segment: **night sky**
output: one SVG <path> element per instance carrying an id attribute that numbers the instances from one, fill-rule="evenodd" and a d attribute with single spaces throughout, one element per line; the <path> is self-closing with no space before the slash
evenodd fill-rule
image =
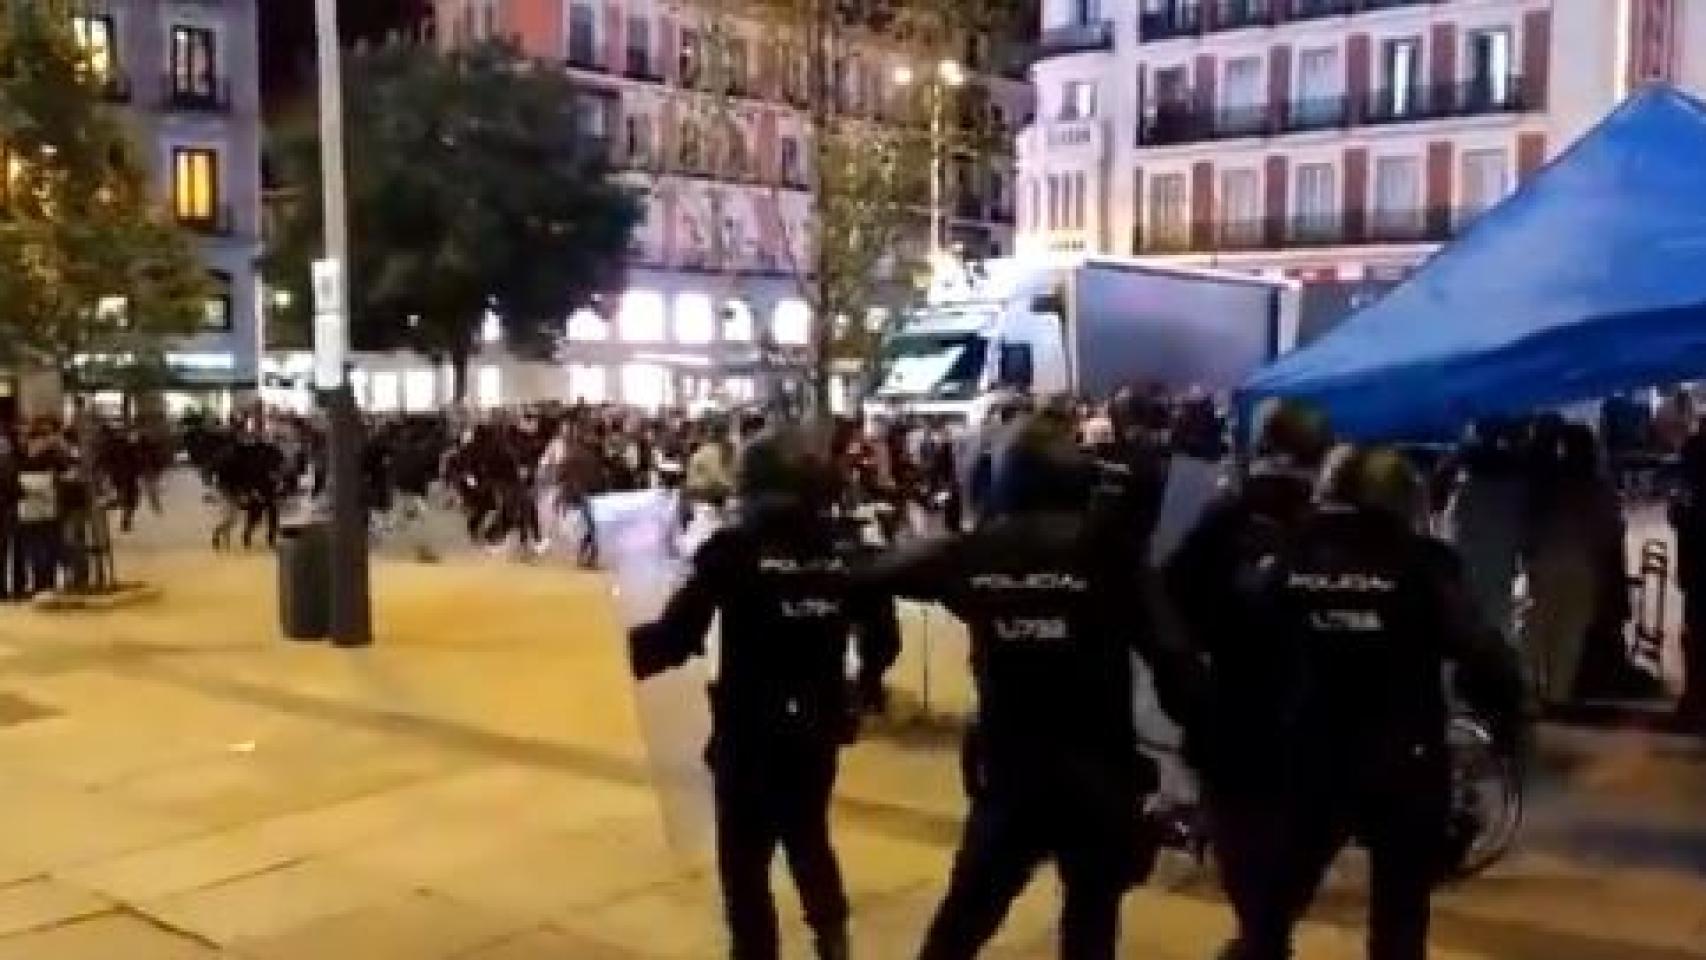
<path id="1" fill-rule="evenodd" d="M 310 0 L 259 0 L 261 24 L 262 80 L 264 94 L 269 110 L 277 110 L 312 92 L 315 45 L 314 22 L 314 3 Z M 409 29 L 424 19 L 430 0 L 340 0 L 341 32 L 346 44 L 364 40 L 380 39 L 395 31 Z"/>

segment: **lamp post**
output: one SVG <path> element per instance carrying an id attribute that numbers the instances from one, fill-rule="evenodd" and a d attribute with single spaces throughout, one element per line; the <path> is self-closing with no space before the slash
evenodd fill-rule
<path id="1" fill-rule="evenodd" d="M 947 91 L 961 87 L 966 81 L 965 69 L 956 61 L 944 59 L 938 63 L 933 76 L 928 80 L 929 111 L 930 163 L 929 258 L 933 268 L 938 265 L 947 247 L 945 198 L 946 190 L 945 176 L 946 170 L 945 115 Z M 894 69 L 893 80 L 898 87 L 909 87 L 917 78 L 912 68 L 904 64 Z"/>
<path id="2" fill-rule="evenodd" d="M 338 0 L 316 0 L 319 104 L 326 258 L 316 269 L 315 337 L 317 386 L 321 389 L 327 417 L 327 463 L 331 502 L 330 549 L 330 638 L 340 646 L 364 646 L 372 642 L 372 631 L 368 576 L 367 527 L 360 489 L 361 422 L 344 370 L 349 321 L 348 244 L 340 43 L 338 33 Z"/>

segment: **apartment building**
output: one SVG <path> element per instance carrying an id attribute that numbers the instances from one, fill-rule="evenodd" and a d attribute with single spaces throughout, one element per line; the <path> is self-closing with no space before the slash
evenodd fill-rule
<path id="1" fill-rule="evenodd" d="M 1032 70 L 1039 97 L 1038 119 L 1019 139 L 1020 249 L 1078 249 L 1149 255 L 1287 274 L 1306 283 L 1306 321 L 1318 329 L 1390 287 L 1592 126 L 1640 82 L 1667 81 L 1706 87 L 1706 4 L 1685 0 L 1044 0 L 1042 55 Z"/>
<path id="2" fill-rule="evenodd" d="M 262 121 L 259 90 L 257 0 L 81 0 L 72 27 L 89 52 L 90 64 L 105 80 L 105 97 L 119 108 L 145 150 L 161 201 L 178 221 L 192 231 L 215 288 L 199 333 L 169 347 L 166 355 L 175 380 L 165 399 L 172 410 L 206 403 L 223 409 L 238 391 L 252 390 L 257 378 L 257 315 Z M 58 411 L 57 385 L 39 377 L 12 384 L 0 375 L 0 414 Z"/>
<path id="3" fill-rule="evenodd" d="M 807 187 L 811 150 L 806 134 L 803 62 L 734 13 L 739 5 L 649 0 L 436 0 L 436 29 L 441 42 L 456 45 L 491 37 L 515 38 L 528 55 L 566 70 L 581 88 L 575 108 L 586 135 L 607 140 L 612 162 L 648 199 L 629 267 L 627 288 L 611 303 L 567 319 L 560 396 L 652 406 L 755 398 L 758 372 L 805 359 L 815 321 L 800 285 L 813 209 Z M 976 254 L 1011 251 L 1014 209 L 1012 166 L 946 157 L 948 234 L 954 244 Z M 904 97 L 917 94 L 899 81 L 933 82 L 937 66 L 907 64 L 893 51 L 868 50 L 850 56 L 836 68 L 840 115 L 879 121 L 897 116 Z M 993 123 L 1015 132 L 1030 116 L 1029 86 L 981 71 L 987 65 L 967 56 L 964 86 L 946 92 L 949 122 L 969 121 L 963 110 L 989 110 Z M 494 382 L 488 394 L 511 398 L 513 392 Z"/>

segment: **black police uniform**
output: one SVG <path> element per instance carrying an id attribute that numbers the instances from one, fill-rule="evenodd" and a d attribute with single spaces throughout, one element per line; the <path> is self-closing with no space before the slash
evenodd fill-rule
<path id="1" fill-rule="evenodd" d="M 1056 499 L 1079 502 L 1077 511 L 1057 502 L 1040 511 L 1012 502 L 970 534 L 893 556 L 877 567 L 882 586 L 900 595 L 941 602 L 969 627 L 977 695 L 982 789 L 975 793 L 950 885 L 920 953 L 923 960 L 971 959 L 995 933 L 1013 901 L 1042 860 L 1054 858 L 1063 883 L 1062 955 L 1070 960 L 1105 960 L 1114 956 L 1120 899 L 1147 871 L 1154 847 L 1139 826 L 1142 799 L 1154 789 L 1155 770 L 1137 750 L 1133 718 L 1131 652 L 1153 653 L 1136 574 L 1081 508 L 1089 490 L 1088 463 L 1082 489 Z M 1188 696 L 1179 664 L 1154 662 L 1165 705 L 1176 714 Z"/>
<path id="2" fill-rule="evenodd" d="M 1485 624 L 1468 595 L 1455 555 L 1444 544 L 1418 535 L 1388 513 L 1328 505 L 1302 524 L 1271 574 L 1276 644 L 1292 656 L 1274 678 L 1287 690 L 1285 838 L 1276 866 L 1277 911 L 1244 931 L 1242 960 L 1282 960 L 1289 955 L 1291 928 L 1308 905 L 1333 858 L 1353 837 L 1364 843 L 1371 862 L 1369 953 L 1371 960 L 1424 960 L 1431 890 L 1442 874 L 1450 796 L 1444 670 L 1453 664 L 1459 692 L 1509 745 L 1519 735 L 1522 694 L 1521 672 L 1511 648 Z"/>
<path id="3" fill-rule="evenodd" d="M 707 755 L 715 781 L 719 867 L 734 960 L 772 960 L 778 956 L 777 916 L 769 884 L 769 869 L 778 845 L 786 854 L 823 958 L 844 957 L 848 906 L 843 881 L 830 841 L 828 817 L 839 748 L 848 740 L 854 721 L 844 666 L 851 633 L 859 634 L 862 689 L 881 688 L 881 673 L 892 662 L 900 640 L 885 604 L 854 594 L 854 573 L 861 560 L 858 546 L 836 535 L 831 521 L 813 511 L 786 506 L 747 503 L 737 524 L 712 536 L 695 555 L 693 569 L 656 624 L 637 630 L 632 640 L 636 671 L 646 677 L 703 652 L 703 639 L 714 615 L 721 613 L 720 670 L 712 696 L 713 732 Z"/>

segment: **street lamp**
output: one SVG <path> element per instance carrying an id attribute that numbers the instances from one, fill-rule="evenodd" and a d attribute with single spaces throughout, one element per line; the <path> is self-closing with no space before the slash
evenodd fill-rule
<path id="1" fill-rule="evenodd" d="M 945 124 L 946 90 L 962 87 L 967 81 L 966 69 L 955 60 L 945 59 L 938 63 L 928 90 L 930 101 L 930 217 L 929 258 L 933 269 L 939 267 L 946 249 L 945 172 L 946 152 Z M 917 77 L 911 65 L 901 64 L 893 70 L 893 80 L 898 87 L 910 87 Z"/>

